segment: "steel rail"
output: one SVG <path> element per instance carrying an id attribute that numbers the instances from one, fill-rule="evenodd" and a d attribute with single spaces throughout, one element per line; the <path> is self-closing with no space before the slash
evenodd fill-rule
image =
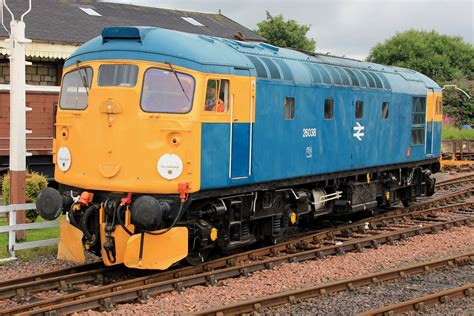
<path id="1" fill-rule="evenodd" d="M 256 260 L 259 256 L 277 255 L 283 252 L 293 251 L 297 247 L 301 246 L 311 248 L 311 244 L 326 239 L 339 239 L 350 236 L 355 231 L 363 231 L 368 228 L 374 229 L 381 225 L 387 225 L 391 223 L 396 223 L 404 219 L 434 214 L 439 211 L 466 209 L 473 207 L 473 203 L 463 203 L 413 212 L 422 208 L 434 205 L 450 203 L 466 197 L 470 195 L 470 189 L 454 193 L 415 205 L 409 208 L 393 210 L 377 216 L 357 222 L 323 230 L 315 233 L 307 234 L 279 244 L 249 251 L 231 256 L 208 262 L 196 267 L 188 267 L 159 273 L 161 281 L 178 277 L 182 277 L 217 269 L 221 269 L 235 264 L 239 261 L 248 260 Z M 5 299 L 15 296 L 20 299 L 26 298 L 33 293 L 46 290 L 60 289 L 64 290 L 69 289 L 76 284 L 94 281 L 101 283 L 103 273 L 112 271 L 118 266 L 106 268 L 107 270 L 94 270 L 94 265 L 104 266 L 100 263 L 74 267 L 53 272 L 45 273 L 0 283 L 0 298 Z M 93 269 L 88 273 L 73 273 L 77 271 L 84 271 L 89 268 Z"/>
<path id="2" fill-rule="evenodd" d="M 474 174 L 471 174 L 464 176 L 448 180 L 445 180 L 438 183 L 436 183 L 435 188 L 439 189 L 444 188 L 448 186 L 452 186 L 465 185 L 472 184 L 470 183 L 474 182 Z"/>
<path id="3" fill-rule="evenodd" d="M 19 299 L 25 298 L 37 292 L 51 290 L 60 289 L 63 291 L 69 290 L 76 284 L 95 282 L 102 284 L 104 280 L 104 276 L 113 272 L 121 268 L 121 266 L 113 266 L 111 267 L 103 267 L 99 269 L 86 270 L 84 271 L 74 273 L 74 272 L 67 274 L 67 269 L 64 274 L 60 274 L 47 278 L 19 283 L 6 286 L 0 288 L 0 299 L 8 299 L 16 296 Z"/>
<path id="4" fill-rule="evenodd" d="M 5 280 L 0 282 L 0 293 L 5 288 L 10 286 L 32 282 L 47 279 L 56 277 L 66 275 L 97 269 L 105 267 L 101 260 L 96 262 L 88 263 L 74 266 L 58 270 L 41 273 L 14 279 Z M 0 294 L 0 299 L 4 297 Z"/>
<path id="5" fill-rule="evenodd" d="M 414 312 L 424 312 L 426 306 L 448 303 L 454 299 L 456 299 L 474 296 L 474 283 L 463 285 L 463 286 L 442 291 L 410 300 L 382 307 L 374 310 L 361 313 L 357 316 L 388 315 L 393 315 L 401 313 Z"/>
<path id="6" fill-rule="evenodd" d="M 312 243 L 321 241 L 328 238 L 332 239 L 341 237 L 349 236 L 355 231 L 364 231 L 367 229 L 375 229 L 380 226 L 386 226 L 392 223 L 397 223 L 403 220 L 412 219 L 425 220 L 433 220 L 433 218 L 425 218 L 428 216 L 433 215 L 440 211 L 454 211 L 462 209 L 472 209 L 474 206 L 474 202 L 468 202 L 412 212 L 407 214 L 401 213 L 394 214 L 390 216 L 386 215 L 380 218 L 368 219 L 351 224 L 323 230 L 319 232 L 308 235 L 300 236 L 287 242 L 276 245 L 269 246 L 222 258 L 208 262 L 196 267 L 187 267 L 179 269 L 156 273 L 154 274 L 157 278 L 160 274 L 161 281 L 190 275 L 200 273 L 233 265 L 237 262 L 245 260 L 254 260 L 259 256 L 263 256 L 276 255 L 282 252 L 294 251 L 298 243 L 303 243 L 303 247 L 310 248 Z M 7 286 L 0 287 L 0 299 L 6 299 L 16 297 L 20 299 L 28 297 L 37 292 L 48 290 L 60 289 L 64 291 L 70 289 L 76 284 L 93 282 L 94 281 L 99 284 L 103 284 L 104 276 L 122 267 L 120 266 L 106 267 L 108 268 L 95 269 L 85 272 L 74 273 L 67 268 L 63 275 L 54 275 L 49 278 L 41 278 L 37 276 L 29 277 L 24 280 L 18 279 L 18 282 L 13 282 Z"/>
<path id="7" fill-rule="evenodd" d="M 234 315 L 243 313 L 260 312 L 265 308 L 294 303 L 298 301 L 310 298 L 320 297 L 329 293 L 333 293 L 348 290 L 352 290 L 373 284 L 377 285 L 383 282 L 397 280 L 405 278 L 411 275 L 421 274 L 430 271 L 470 264 L 474 264 L 474 253 L 470 252 L 465 254 L 454 256 L 395 269 L 388 270 L 359 277 L 337 281 L 285 292 L 250 300 L 197 312 L 191 313 L 194 315 Z"/>
<path id="8" fill-rule="evenodd" d="M 469 217 L 463 217 L 445 222 L 440 222 L 422 227 L 415 227 L 349 241 L 345 243 L 317 248 L 300 252 L 271 257 L 261 260 L 257 260 L 215 270 L 169 280 L 161 281 L 159 275 L 137 278 L 100 287 L 69 294 L 63 296 L 13 308 L 8 310 L 1 311 L 2 315 L 21 314 L 34 314 L 44 315 L 52 311 L 58 314 L 68 314 L 81 311 L 100 308 L 110 310 L 114 304 L 136 300 L 146 300 L 148 296 L 176 290 L 181 290 L 187 287 L 205 284 L 215 284 L 220 280 L 232 277 L 246 276 L 253 272 L 272 268 L 279 264 L 296 262 L 321 258 L 330 255 L 343 254 L 348 251 L 360 251 L 364 248 L 376 248 L 385 243 L 390 244 L 397 240 L 402 240 L 409 237 L 429 233 L 435 233 L 443 229 L 448 229 L 453 226 L 468 225 L 474 223 L 474 216 Z"/>

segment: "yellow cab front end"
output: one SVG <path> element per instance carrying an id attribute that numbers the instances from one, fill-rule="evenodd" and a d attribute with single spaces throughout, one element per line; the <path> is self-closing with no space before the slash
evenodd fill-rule
<path id="1" fill-rule="evenodd" d="M 103 258 L 105 265 L 124 264 L 129 267 L 148 269 L 166 269 L 174 263 L 186 257 L 188 250 L 188 230 L 184 225 L 180 226 L 172 218 L 177 218 L 186 206 L 188 194 L 198 191 L 200 186 L 200 115 L 201 107 L 192 105 L 204 103 L 206 75 L 168 64 L 113 60 L 82 63 L 65 69 L 56 121 L 56 136 L 54 144 L 55 179 L 63 187 L 70 188 L 70 211 L 62 218 L 58 258 L 81 262 L 85 261 L 84 250 L 94 251 Z M 142 195 L 135 204 L 135 213 L 141 226 L 137 233 L 137 227 L 132 222 L 131 198 L 133 194 Z M 162 201 L 156 199 L 156 195 L 164 195 L 173 197 Z M 43 194 L 45 201 L 50 191 Z"/>

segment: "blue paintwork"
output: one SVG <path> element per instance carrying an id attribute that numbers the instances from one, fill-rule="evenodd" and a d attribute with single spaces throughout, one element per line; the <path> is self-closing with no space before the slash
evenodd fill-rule
<path id="1" fill-rule="evenodd" d="M 412 96 L 426 96 L 427 92 L 442 90 L 435 82 L 422 74 L 411 70 L 325 55 L 312 56 L 293 50 L 275 47 L 264 43 L 250 43 L 155 28 L 116 28 L 104 31 L 105 39 L 101 35 L 77 49 L 66 62 L 64 67 L 69 67 L 80 61 L 116 59 L 141 60 L 153 62 L 167 62 L 205 73 L 228 74 L 258 77 L 256 96 L 256 118 L 253 127 L 251 174 L 247 179 L 232 179 L 249 174 L 249 123 L 234 124 L 232 140 L 230 134 L 230 124 L 218 123 L 202 123 L 201 190 L 218 188 L 382 165 L 417 161 L 440 156 L 441 122 L 433 122 L 433 148 L 423 145 L 411 146 Z M 295 119 L 283 120 L 284 97 L 295 97 Z M 328 121 L 323 118 L 325 98 L 334 98 L 334 118 Z M 364 118 L 355 120 L 355 100 L 364 101 Z M 360 141 L 353 136 L 353 128 L 357 122 L 364 127 L 364 138 Z M 389 117 L 386 121 L 381 119 L 382 102 L 390 102 Z M 303 138 L 303 128 L 317 128 L 317 136 Z M 230 155 L 230 143 L 233 147 Z"/>
<path id="2" fill-rule="evenodd" d="M 441 122 L 433 122 L 433 153 L 426 153 L 426 145 L 411 146 L 412 115 L 411 115 L 413 95 L 404 93 L 391 93 L 387 91 L 320 86 L 302 86 L 269 80 L 257 80 L 256 118 L 253 128 L 252 175 L 245 179 L 229 179 L 229 124 L 203 123 L 202 130 L 202 148 L 201 190 L 283 179 L 383 165 L 411 162 L 440 156 Z M 283 120 L 284 96 L 295 96 L 295 120 Z M 334 98 L 334 119 L 324 120 L 324 102 L 326 98 Z M 232 158 L 232 169 L 237 168 L 244 170 L 249 165 L 245 158 L 245 154 L 238 159 Z M 355 119 L 355 100 L 364 100 L 364 115 L 362 119 Z M 352 134 L 357 121 L 365 127 L 362 141 L 358 141 Z M 317 128 L 317 137 L 303 138 L 303 128 Z M 389 119 L 382 120 L 382 104 L 389 101 Z M 307 147 L 311 147 L 312 156 L 308 156 Z M 406 156 L 409 148 L 410 155 Z"/>

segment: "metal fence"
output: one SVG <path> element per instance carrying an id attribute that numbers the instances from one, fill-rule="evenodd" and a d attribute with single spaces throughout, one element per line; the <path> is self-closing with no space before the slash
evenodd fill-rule
<path id="1" fill-rule="evenodd" d="M 16 231 L 46 228 L 50 228 L 59 226 L 59 222 L 55 221 L 45 222 L 39 222 L 23 224 L 16 224 L 16 212 L 23 210 L 31 210 L 36 208 L 36 204 L 29 204 L 15 204 L 4 206 L 0 206 L 0 214 L 5 213 L 9 213 L 9 224 L 5 226 L 0 226 L 0 233 L 8 233 L 8 249 L 9 257 L 0 259 L 0 262 L 15 260 L 15 251 L 34 248 L 42 246 L 56 245 L 59 240 L 58 238 L 28 242 L 16 243 Z"/>

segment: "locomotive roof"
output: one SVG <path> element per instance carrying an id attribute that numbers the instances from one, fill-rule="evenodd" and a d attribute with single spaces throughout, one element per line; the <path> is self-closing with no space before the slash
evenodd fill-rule
<path id="1" fill-rule="evenodd" d="M 300 84 L 319 84 L 356 86 L 414 94 L 425 94 L 428 88 L 439 90 L 440 88 L 433 80 L 415 71 L 397 67 L 381 65 L 352 59 L 319 54 L 310 54 L 286 48 L 279 48 L 266 43 L 253 43 L 149 27 L 111 27 L 103 29 L 102 34 L 88 42 L 75 51 L 65 63 L 66 68 L 80 61 L 107 59 L 143 60 L 158 62 L 166 62 L 203 72 L 211 73 L 247 75 L 256 76 L 261 79 L 288 81 Z"/>

